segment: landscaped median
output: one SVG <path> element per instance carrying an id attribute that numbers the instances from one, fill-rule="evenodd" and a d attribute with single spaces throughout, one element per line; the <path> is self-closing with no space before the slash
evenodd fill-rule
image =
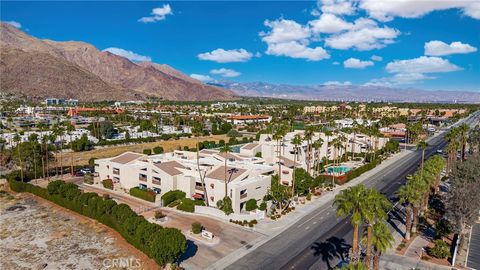
<path id="1" fill-rule="evenodd" d="M 118 204 L 114 201 L 110 199 L 100 197 L 97 193 L 84 193 L 79 189 L 77 185 L 58 180 L 49 183 L 47 189 L 27 183 L 11 180 L 9 183 L 12 190 L 16 192 L 28 192 L 53 202 L 61 206 L 96 220 L 114 229 L 128 242 L 151 258 L 155 260 L 159 265 L 164 266 L 168 263 L 174 263 L 186 249 L 186 238 L 178 229 L 172 228 L 164 228 L 160 225 L 151 223 L 145 220 L 143 216 L 137 215 L 127 204 Z"/>

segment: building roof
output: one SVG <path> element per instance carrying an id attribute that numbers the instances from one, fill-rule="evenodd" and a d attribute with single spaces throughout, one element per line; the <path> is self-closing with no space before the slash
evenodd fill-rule
<path id="1" fill-rule="evenodd" d="M 231 182 L 235 180 L 240 176 L 247 171 L 246 169 L 236 168 L 227 166 L 227 181 L 229 178 Z M 218 168 L 211 171 L 206 177 L 218 180 L 224 181 L 225 179 L 225 166 L 219 166 Z M 231 170 L 234 169 L 233 174 L 228 171 Z"/>
<path id="2" fill-rule="evenodd" d="M 199 151 L 201 152 L 199 153 L 206 154 L 215 154 L 220 152 L 218 151 L 206 149 L 203 149 Z"/>
<path id="3" fill-rule="evenodd" d="M 230 153 L 220 152 L 221 153 L 216 153 L 216 156 L 220 156 L 221 158 L 225 159 L 225 158 L 230 160 L 241 161 L 245 159 L 243 158 L 238 155 Z"/>
<path id="4" fill-rule="evenodd" d="M 285 166 L 288 167 L 299 166 L 302 164 L 295 162 L 292 160 L 282 156 L 280 158 L 281 163 Z"/>
<path id="5" fill-rule="evenodd" d="M 251 150 L 258 146 L 260 144 L 256 143 L 249 143 L 245 145 L 242 147 L 242 149 Z"/>
<path id="6" fill-rule="evenodd" d="M 176 161 L 166 161 L 168 162 L 155 163 L 154 165 L 161 170 L 168 174 L 172 176 L 181 174 L 182 172 L 178 170 L 178 168 L 183 169 L 185 169 L 185 167 L 181 164 Z"/>
<path id="7" fill-rule="evenodd" d="M 110 160 L 112 162 L 123 164 L 126 164 L 139 158 L 144 156 L 145 155 L 131 152 L 126 152 Z"/>

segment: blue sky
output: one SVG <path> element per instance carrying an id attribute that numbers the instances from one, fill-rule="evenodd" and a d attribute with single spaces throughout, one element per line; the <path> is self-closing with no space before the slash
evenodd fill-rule
<path id="1" fill-rule="evenodd" d="M 60 41 L 73 40 L 90 42 L 100 50 L 107 49 L 135 60 L 148 60 L 158 63 L 168 64 L 186 73 L 205 80 L 226 79 L 243 82 L 254 81 L 293 84 L 326 84 L 380 85 L 429 89 L 480 91 L 480 1 L 428 1 L 418 0 L 384 1 L 379 5 L 377 0 L 322 0 L 318 1 L 297 1 L 229 2 L 225 1 L 205 2 L 196 1 L 144 2 L 1 2 L 1 20 L 13 23 L 32 36 Z"/>

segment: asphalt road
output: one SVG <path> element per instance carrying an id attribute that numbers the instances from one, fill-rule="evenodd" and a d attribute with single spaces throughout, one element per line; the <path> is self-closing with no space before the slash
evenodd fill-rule
<path id="1" fill-rule="evenodd" d="M 475 223 L 473 226 L 471 233 L 470 243 L 468 256 L 467 267 L 475 269 L 480 269 L 480 223 Z"/>
<path id="2" fill-rule="evenodd" d="M 270 240 L 230 265 L 227 269 L 260 269 L 264 270 L 271 269 L 328 269 L 339 264 L 347 255 L 351 242 L 352 227 L 348 218 L 336 218 L 335 210 L 332 206 L 333 202 L 324 205 L 301 219 L 284 231 Z M 379 171 L 374 177 L 363 182 L 366 187 L 374 187 L 388 197 L 392 197 L 399 187 L 405 183 L 405 177 L 417 170 L 421 161 L 421 152 L 417 151 Z M 425 153 L 426 158 L 432 155 L 439 149 L 443 149 L 446 145 L 442 134 L 429 142 L 430 146 Z M 466 123 L 471 124 L 477 120 L 468 119 Z"/>

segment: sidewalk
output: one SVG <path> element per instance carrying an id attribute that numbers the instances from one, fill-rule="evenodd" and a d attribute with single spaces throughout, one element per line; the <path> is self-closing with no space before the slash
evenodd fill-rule
<path id="1" fill-rule="evenodd" d="M 419 269 L 426 270 L 449 270 L 453 268 L 446 266 L 434 264 L 429 262 L 403 256 L 392 254 L 383 254 L 380 260 L 380 269 L 393 270 Z"/>

